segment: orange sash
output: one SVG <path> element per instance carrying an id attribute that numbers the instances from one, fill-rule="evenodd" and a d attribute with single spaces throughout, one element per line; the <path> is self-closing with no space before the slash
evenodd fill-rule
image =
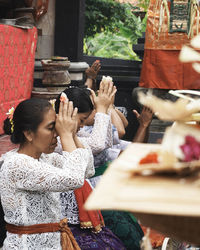
<path id="1" fill-rule="evenodd" d="M 27 226 L 18 226 L 10 224 L 7 223 L 6 226 L 7 231 L 10 233 L 21 235 L 24 234 L 35 234 L 51 232 L 55 232 L 60 231 L 61 233 L 61 242 L 62 250 L 81 250 L 72 233 L 70 229 L 67 224 L 67 219 L 64 219 L 59 222 L 61 223 L 54 223 L 38 224 Z"/>

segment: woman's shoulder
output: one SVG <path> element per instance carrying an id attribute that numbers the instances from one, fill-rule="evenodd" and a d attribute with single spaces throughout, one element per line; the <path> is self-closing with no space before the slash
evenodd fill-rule
<path id="1" fill-rule="evenodd" d="M 12 165 L 12 163 L 15 165 L 19 165 L 27 162 L 30 163 L 33 161 L 38 161 L 32 157 L 22 153 L 18 153 L 18 149 L 13 149 L 15 150 L 12 150 L 6 153 L 1 156 L 0 161 L 2 164 L 0 165 L 7 164 Z"/>
<path id="2" fill-rule="evenodd" d="M 1 155 L 0 160 L 3 161 L 9 160 L 15 157 L 16 155 L 17 157 L 17 149 L 13 149 L 13 150 L 7 152 Z"/>
<path id="3" fill-rule="evenodd" d="M 2 171 L 7 169 L 8 167 L 11 171 L 12 168 L 15 168 L 19 166 L 22 166 L 25 161 L 29 162 L 28 161 L 28 160 L 26 156 L 27 155 L 21 154 L 20 155 L 17 151 L 17 149 L 13 150 L 12 150 L 2 155 L 0 159 L 0 167 Z"/>

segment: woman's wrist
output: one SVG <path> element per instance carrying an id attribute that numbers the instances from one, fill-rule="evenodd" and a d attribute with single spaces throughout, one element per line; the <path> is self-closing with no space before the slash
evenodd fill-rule
<path id="1" fill-rule="evenodd" d="M 139 125 L 140 123 L 140 127 L 145 128 L 149 127 L 150 123 L 146 123 L 140 122 Z"/>
<path id="2" fill-rule="evenodd" d="M 72 133 L 66 133 L 61 136 L 60 137 L 61 142 L 63 150 L 69 152 L 71 152 L 77 148 L 74 140 L 73 135 Z"/>
<path id="3" fill-rule="evenodd" d="M 111 110 L 115 110 L 115 105 L 113 104 L 111 104 L 108 109 Z"/>
<path id="4" fill-rule="evenodd" d="M 75 143 L 77 148 L 85 148 L 78 138 L 77 134 L 76 136 L 75 134 L 74 139 Z"/>
<path id="5" fill-rule="evenodd" d="M 73 138 L 73 133 L 71 132 L 64 132 L 59 135 L 61 139 L 64 138 L 62 139 L 67 138 Z"/>
<path id="6" fill-rule="evenodd" d="M 97 105 L 96 110 L 96 112 L 99 113 L 107 113 L 108 108 L 107 108 L 103 106 L 99 106 L 99 108 Z"/>

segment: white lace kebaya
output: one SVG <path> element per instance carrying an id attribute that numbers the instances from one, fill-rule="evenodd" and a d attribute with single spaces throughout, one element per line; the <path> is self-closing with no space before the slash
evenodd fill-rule
<path id="1" fill-rule="evenodd" d="M 45 223 L 52 223 L 59 222 L 63 217 L 61 216 L 60 199 L 60 192 L 64 192 L 78 188 L 82 186 L 84 182 L 86 172 L 94 173 L 94 168 L 92 163 L 91 165 L 91 157 L 87 149 L 79 148 L 70 153 L 64 151 L 62 156 L 56 153 L 48 154 L 42 154 L 38 160 L 24 154 L 20 154 L 15 150 L 9 152 L 1 157 L 0 161 L 3 161 L 0 171 L 0 188 L 1 200 L 5 215 L 5 221 L 10 224 L 27 226 L 30 225 Z M 16 234 L 8 233 L 4 243 L 3 250 L 19 249 L 38 250 L 43 249 L 47 250 L 52 249 L 58 250 L 61 249 L 60 238 L 60 232 L 52 232 L 53 233 L 30 234 L 32 235 L 24 234 L 20 236 Z"/>
<path id="2" fill-rule="evenodd" d="M 84 147 L 91 151 L 91 160 L 92 164 L 94 163 L 93 154 L 97 154 L 104 150 L 104 149 L 112 146 L 112 140 L 113 142 L 112 133 L 112 127 L 111 122 L 110 115 L 109 115 L 102 113 L 96 113 L 95 115 L 95 119 L 93 129 L 91 133 L 87 133 L 87 132 L 81 129 L 78 133 L 77 135 Z M 80 223 L 79 219 L 79 215 L 78 208 L 75 196 L 73 191 L 69 191 L 67 192 L 63 192 L 60 194 L 61 204 L 62 213 L 63 217 L 67 217 L 69 223 L 74 224 L 78 224 Z M 62 148 L 59 138 L 58 140 L 58 145 L 55 150 L 57 152 L 61 154 L 62 154 Z M 91 175 L 87 175 L 86 178 L 89 178 L 93 176 L 95 172 Z"/>
<path id="3" fill-rule="evenodd" d="M 98 154 L 107 148 L 112 147 L 113 143 L 112 127 L 110 115 L 102 113 L 96 113 L 95 115 L 93 128 L 92 131 L 93 132 L 88 132 L 83 129 L 80 129 L 77 135 L 83 139 L 89 146 L 91 148 L 92 152 L 94 155 Z"/>

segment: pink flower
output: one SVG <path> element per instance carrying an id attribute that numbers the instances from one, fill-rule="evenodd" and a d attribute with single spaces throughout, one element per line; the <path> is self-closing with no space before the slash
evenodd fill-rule
<path id="1" fill-rule="evenodd" d="M 193 136 L 189 136 L 189 135 L 185 137 L 185 144 L 181 145 L 180 147 L 183 153 L 185 158 L 184 159 L 185 162 L 188 162 L 194 160 L 199 160 L 200 158 L 200 144 Z"/>

